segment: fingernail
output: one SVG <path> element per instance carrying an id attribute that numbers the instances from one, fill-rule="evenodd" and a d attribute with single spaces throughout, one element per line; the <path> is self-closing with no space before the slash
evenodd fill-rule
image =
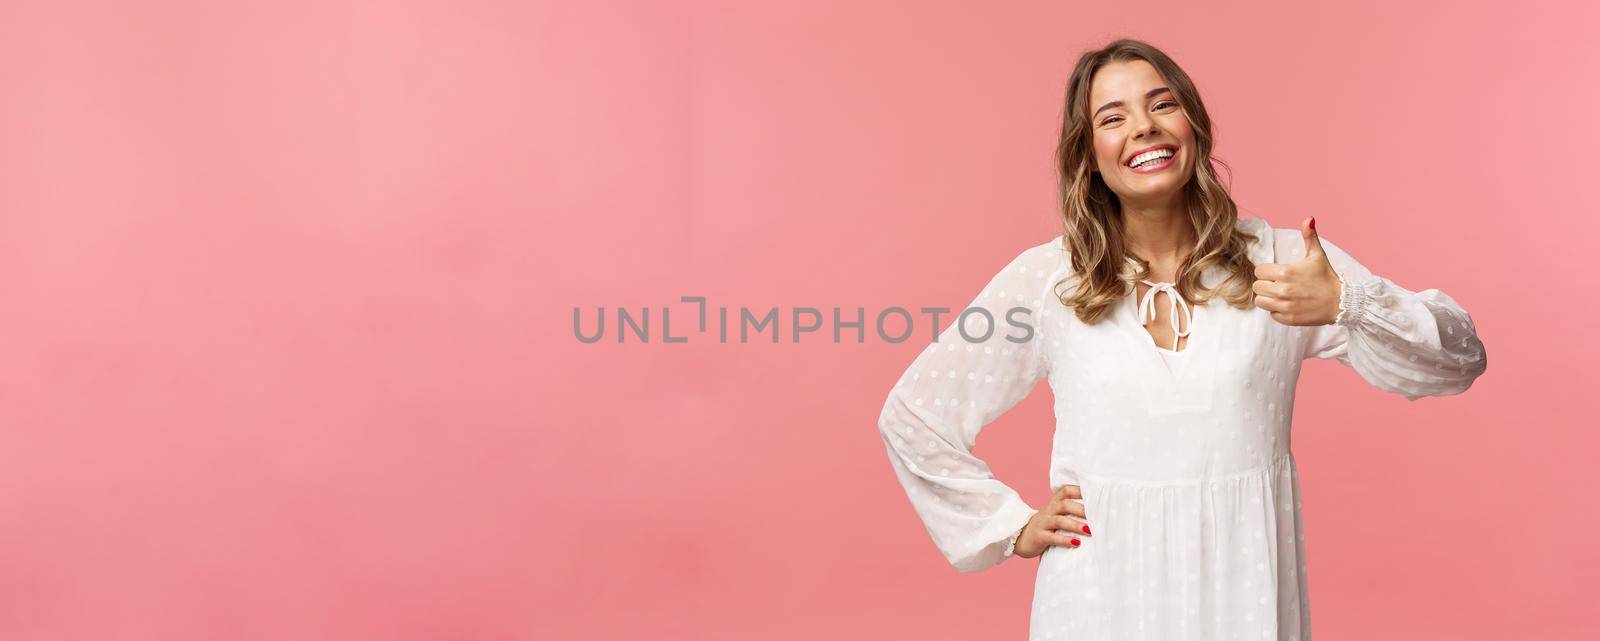
<path id="1" fill-rule="evenodd" d="M 1312 231 L 1315 231 L 1315 219 L 1313 215 L 1310 220 L 1309 226 Z"/>
<path id="2" fill-rule="evenodd" d="M 1080 545 L 1080 540 L 1076 538 L 1072 538 L 1071 543 L 1076 547 Z"/>
<path id="3" fill-rule="evenodd" d="M 1085 524 L 1083 528 L 1085 534 L 1091 534 L 1089 526 Z"/>

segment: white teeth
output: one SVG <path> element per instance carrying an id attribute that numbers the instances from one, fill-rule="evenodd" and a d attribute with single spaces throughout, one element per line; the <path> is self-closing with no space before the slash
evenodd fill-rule
<path id="1" fill-rule="evenodd" d="M 1167 147 L 1137 155 L 1128 162 L 1128 166 L 1136 168 L 1146 163 L 1172 157 L 1175 151 Z"/>

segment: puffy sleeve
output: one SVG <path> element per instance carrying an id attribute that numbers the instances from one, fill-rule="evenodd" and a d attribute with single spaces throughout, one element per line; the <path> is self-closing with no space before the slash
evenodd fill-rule
<path id="1" fill-rule="evenodd" d="M 1023 251 L 994 276 L 966 309 L 957 309 L 940 319 L 950 324 L 917 356 L 890 391 L 877 423 L 896 477 L 939 551 L 958 572 L 978 572 L 1011 557 L 1016 536 L 1035 512 L 1014 490 L 996 478 L 986 463 L 972 453 L 979 431 L 1027 396 L 1048 372 L 1042 314 L 1046 301 L 1057 303 L 1052 286 L 1066 263 L 1058 239 Z"/>
<path id="2" fill-rule="evenodd" d="M 1325 253 L 1341 281 L 1340 311 L 1334 323 L 1314 328 L 1307 343 L 1306 357 L 1333 358 L 1352 368 L 1377 389 L 1400 394 L 1412 402 L 1424 396 L 1445 396 L 1463 393 L 1486 368 L 1486 352 L 1468 312 L 1438 288 L 1412 292 L 1383 277 L 1376 276 L 1346 252 L 1325 238 L 1319 239 Z"/>

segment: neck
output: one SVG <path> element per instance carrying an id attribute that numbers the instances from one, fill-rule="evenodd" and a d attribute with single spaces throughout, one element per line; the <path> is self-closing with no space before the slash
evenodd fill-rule
<path id="1" fill-rule="evenodd" d="M 1181 204 L 1181 194 L 1176 194 L 1166 202 L 1152 203 L 1122 203 L 1121 213 L 1127 250 L 1155 266 L 1163 267 L 1162 271 L 1170 271 L 1183 261 L 1193 249 L 1197 241 L 1185 209 Z"/>

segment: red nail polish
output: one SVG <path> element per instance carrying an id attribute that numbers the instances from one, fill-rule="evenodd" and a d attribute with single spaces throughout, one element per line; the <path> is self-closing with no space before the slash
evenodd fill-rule
<path id="1" fill-rule="evenodd" d="M 1083 529 L 1085 534 L 1091 534 L 1089 526 L 1086 523 L 1083 527 Z"/>
<path id="2" fill-rule="evenodd" d="M 1311 217 L 1310 221 L 1309 226 L 1312 231 L 1315 231 L 1315 218 Z"/>
<path id="3" fill-rule="evenodd" d="M 1071 542 L 1075 547 L 1080 545 L 1080 541 L 1076 538 L 1071 538 Z"/>

